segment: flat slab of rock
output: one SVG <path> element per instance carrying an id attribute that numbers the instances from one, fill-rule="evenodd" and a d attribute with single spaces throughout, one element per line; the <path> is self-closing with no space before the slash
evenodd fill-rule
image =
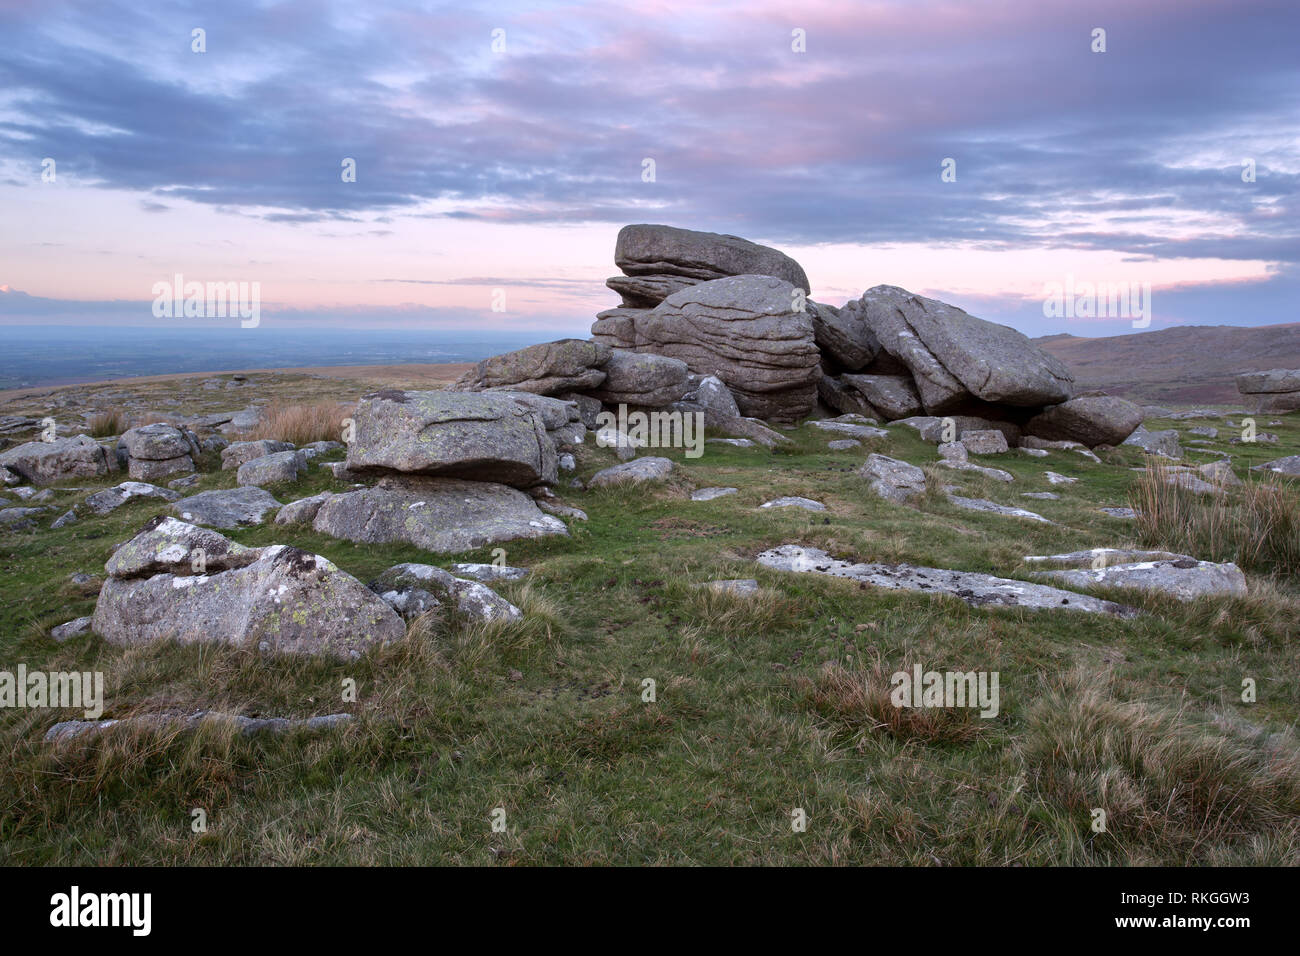
<path id="1" fill-rule="evenodd" d="M 773 509 L 791 507 L 795 507 L 810 511 L 821 512 L 826 510 L 825 504 L 811 499 L 797 496 L 785 496 L 763 503 L 760 507 L 766 509 Z"/>
<path id="2" fill-rule="evenodd" d="M 739 489 L 732 487 L 711 487 L 696 490 L 691 495 L 691 501 L 707 501 L 737 493 Z"/>
<path id="3" fill-rule="evenodd" d="M 925 409 L 911 377 L 904 375 L 857 374 L 846 374 L 840 377 L 844 383 L 859 392 L 871 406 L 891 421 L 922 414 Z"/>
<path id="4" fill-rule="evenodd" d="M 1044 473 L 1050 484 L 1055 485 L 1072 484 L 1078 482 L 1078 478 L 1062 475 L 1053 471 L 1048 471 Z"/>
<path id="5" fill-rule="evenodd" d="M 864 439 L 888 437 L 888 431 L 874 426 L 831 420 L 815 420 L 807 423 L 812 427 L 857 439 Z"/>
<path id="6" fill-rule="evenodd" d="M 62 642 L 75 637 L 90 633 L 92 628 L 92 620 L 91 616 L 85 616 L 55 627 L 51 629 L 50 636 L 57 642 Z"/>
<path id="7" fill-rule="evenodd" d="M 178 501 L 172 505 L 173 512 L 184 520 L 196 524 L 225 529 L 261 524 L 265 522 L 269 513 L 281 508 L 283 504 L 263 489 L 252 485 L 230 489 L 205 491 Z"/>
<path id="8" fill-rule="evenodd" d="M 182 497 L 180 493 L 145 483 L 129 481 L 96 493 L 86 499 L 85 504 L 94 514 L 105 515 L 131 500 L 137 498 L 155 498 L 170 502 L 178 500 Z"/>
<path id="9" fill-rule="evenodd" d="M 276 525 L 312 524 L 322 505 L 333 496 L 333 492 L 325 491 L 313 496 L 302 498 L 284 505 L 274 519 Z"/>
<path id="10" fill-rule="evenodd" d="M 557 453 L 553 439 L 548 436 L 542 415 L 529 404 L 501 392 L 412 391 L 386 390 L 363 396 L 354 413 L 355 435 L 348 448 L 347 467 L 352 472 L 388 471 L 485 481 L 526 488 L 541 483 L 553 483 L 557 476 Z"/>
<path id="11" fill-rule="evenodd" d="M 756 579 L 722 579 L 707 582 L 702 586 L 716 592 L 742 597 L 750 597 L 759 593 L 760 587 Z"/>
<path id="12" fill-rule="evenodd" d="M 976 499 L 951 494 L 947 496 L 949 502 L 958 507 L 968 510 L 1024 519 L 1031 520 L 1047 524 L 1053 524 L 1050 520 L 1034 512 L 1014 507 L 1001 505 L 985 499 Z"/>
<path id="13" fill-rule="evenodd" d="M 859 477 L 868 478 L 870 489 L 880 497 L 890 501 L 900 503 L 924 494 L 926 485 L 924 472 L 918 467 L 903 461 L 879 454 L 871 454 L 857 473 Z"/>
<path id="14" fill-rule="evenodd" d="M 461 579 L 433 565 L 406 563 L 397 565 L 385 571 L 369 586 L 375 591 L 384 595 L 387 601 L 389 592 L 395 592 L 399 595 L 407 590 L 416 589 L 424 591 L 447 603 L 472 620 L 486 622 L 519 620 L 523 615 L 519 609 L 480 581 Z"/>
<path id="15" fill-rule="evenodd" d="M 1246 395 L 1265 393 L 1283 393 L 1300 391 L 1300 369 L 1274 369 L 1270 370 L 1245 372 L 1236 376 L 1236 385 L 1239 392 Z"/>
<path id="16" fill-rule="evenodd" d="M 855 439 L 840 439 L 827 442 L 827 449 L 834 451 L 843 451 L 850 450 L 862 447 L 862 443 Z"/>
<path id="17" fill-rule="evenodd" d="M 1101 513 L 1106 514 L 1112 517 L 1123 519 L 1136 519 L 1138 516 L 1138 512 L 1130 507 L 1104 507 L 1097 510 Z"/>
<path id="18" fill-rule="evenodd" d="M 609 487 L 626 484 L 635 484 L 666 479 L 673 469 L 673 462 L 669 459 L 661 457 L 645 457 L 626 462 L 599 471 L 588 481 L 588 487 Z"/>
<path id="19" fill-rule="evenodd" d="M 1169 594 L 1184 602 L 1205 596 L 1244 596 L 1248 593 L 1245 576 L 1235 564 L 1201 561 L 1191 557 L 1168 552 L 1098 548 L 1065 554 L 1025 557 L 1026 562 L 1063 565 L 1064 568 L 1035 572 L 1033 576 L 1055 579 L 1075 587 L 1100 586 L 1128 588 Z"/>
<path id="20" fill-rule="evenodd" d="M 455 553 L 509 540 L 569 534 L 562 520 L 542 513 L 527 494 L 502 484 L 417 476 L 387 476 L 372 487 L 335 495 L 322 504 L 312 524 L 315 531 L 343 539 L 366 543 L 406 542 L 435 553 Z"/>
<path id="21" fill-rule="evenodd" d="M 1148 453 L 1178 459 L 1183 457 L 1178 430 L 1172 429 L 1152 432 L 1139 425 L 1121 444 L 1138 446 Z"/>
<path id="22" fill-rule="evenodd" d="M 319 654 L 351 659 L 374 645 L 404 638 L 406 627 L 394 611 L 361 583 L 319 555 L 280 545 L 240 551 L 231 541 L 225 553 L 253 561 L 220 571 L 221 562 L 205 558 L 206 572 L 196 573 L 185 543 L 207 538 L 201 529 L 177 529 L 161 520 L 119 549 L 135 555 L 154 555 L 148 571 L 165 562 L 181 573 L 164 571 L 147 576 L 121 573 L 140 567 L 140 560 L 118 565 L 116 554 L 105 568 L 110 573 L 100 592 L 92 623 L 94 631 L 112 644 L 135 645 L 168 638 L 183 644 L 220 643 L 272 652 Z M 160 535 L 180 538 L 182 543 L 171 552 L 156 550 Z"/>
<path id="23" fill-rule="evenodd" d="M 807 275 L 797 262 L 778 250 L 729 235 L 697 231 L 656 224 L 630 224 L 621 229 L 616 240 L 615 263 L 626 275 L 676 275 L 703 280 L 742 275 L 775 276 L 810 293 Z"/>
<path id="24" fill-rule="evenodd" d="M 784 545 L 759 554 L 757 560 L 762 566 L 799 573 L 814 573 L 845 578 L 881 588 L 951 595 L 974 607 L 1021 607 L 1033 610 L 1055 609 L 1124 617 L 1136 616 L 1135 609 L 1062 589 L 984 574 L 904 565 L 856 563 L 832 559 L 825 551 L 793 545 Z"/>
<path id="25" fill-rule="evenodd" d="M 307 718 L 284 718 L 280 717 L 260 718 L 202 710 L 191 714 L 172 712 L 139 715 L 121 719 L 61 721 L 49 728 L 43 740 L 48 743 L 57 743 L 104 731 L 116 726 L 131 727 L 154 727 L 160 729 L 177 729 L 190 732 L 207 722 L 233 724 L 245 737 L 264 732 L 283 733 L 293 730 L 321 731 L 340 727 L 353 719 L 350 713 L 338 713 Z"/>
<path id="26" fill-rule="evenodd" d="M 1005 482 L 1014 482 L 1014 476 L 1005 470 L 981 466 L 968 461 L 952 459 L 945 459 L 935 463 L 941 467 L 971 473 L 975 473 L 994 480 Z"/>
<path id="27" fill-rule="evenodd" d="M 679 359 L 647 352 L 629 352 L 625 350 L 614 350 L 604 366 L 605 379 L 599 387 L 590 389 L 587 393 L 604 403 L 612 405 L 625 404 L 635 406 L 658 407 L 682 400 L 691 386 L 690 371 L 686 362 Z"/>
<path id="28" fill-rule="evenodd" d="M 1280 458 L 1254 467 L 1250 470 L 1292 476 L 1300 475 L 1300 455 Z"/>
<path id="29" fill-rule="evenodd" d="M 457 563 L 452 565 L 449 572 L 457 577 L 470 579 L 486 583 L 502 580 L 521 580 L 527 577 L 531 572 L 526 568 L 484 563 Z"/>

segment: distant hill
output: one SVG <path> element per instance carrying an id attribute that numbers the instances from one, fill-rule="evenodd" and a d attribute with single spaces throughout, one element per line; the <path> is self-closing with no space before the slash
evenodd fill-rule
<path id="1" fill-rule="evenodd" d="M 1065 334 L 1042 336 L 1032 341 L 1065 362 L 1075 377 L 1077 390 L 1096 388 L 1135 400 L 1154 403 L 1236 403 L 1242 400 L 1233 381 L 1238 372 L 1276 368 L 1300 368 L 1300 322 L 1256 327 L 1218 326 L 1186 326 L 1108 337 L 1087 338 Z"/>

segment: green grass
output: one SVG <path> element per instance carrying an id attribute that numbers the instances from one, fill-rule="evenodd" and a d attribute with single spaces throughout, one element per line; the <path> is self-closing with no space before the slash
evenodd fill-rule
<path id="1" fill-rule="evenodd" d="M 486 628 L 448 619 L 422 621 L 404 641 L 352 662 L 263 656 L 226 646 L 117 648 L 90 636 L 54 645 L 47 628 L 92 610 L 95 591 L 68 583 L 71 572 L 99 573 L 111 550 L 162 508 L 137 500 L 109 516 L 0 539 L 0 666 L 105 671 L 108 717 L 200 706 L 253 715 L 306 716 L 347 710 L 358 718 L 337 732 L 244 738 L 219 725 L 184 734 L 124 729 L 54 747 L 40 738 L 65 712 L 0 710 L 0 859 L 12 864 L 851 864 L 982 865 L 1283 864 L 1300 862 L 1300 776 L 1294 732 L 1300 696 L 1295 625 L 1300 595 L 1293 576 L 1251 574 L 1251 597 L 1181 603 L 1158 596 L 1106 593 L 1148 612 L 1127 622 L 1066 613 L 973 609 L 954 599 L 862 588 L 851 582 L 769 571 L 752 560 L 764 547 L 799 542 L 852 558 L 1024 575 L 1024 555 L 1137 543 L 1135 523 L 1100 515 L 1098 506 L 1124 505 L 1143 455 L 1132 447 L 1104 453 L 1102 466 L 1065 451 L 1039 459 L 1012 453 L 984 461 L 1017 475 L 1009 486 L 933 467 L 937 452 L 904 426 L 854 452 L 827 452 L 828 434 L 803 426 L 781 452 L 711 445 L 701 460 L 676 459 L 675 477 L 661 487 L 581 492 L 559 485 L 561 498 L 590 514 L 568 537 L 505 543 L 508 562 L 534 569 L 529 580 L 499 587 L 527 613 L 521 624 Z M 889 674 L 919 661 L 929 669 L 998 670 L 1002 711 L 991 721 L 956 712 L 893 715 L 879 701 Z M 933 493 L 913 509 L 874 499 L 854 472 L 871 449 L 928 466 L 935 483 L 1042 513 L 1054 526 L 961 511 Z M 364 581 L 398 561 L 491 560 L 490 547 L 456 556 L 337 541 L 306 529 L 266 526 L 230 535 L 245 544 L 289 543 L 323 554 Z M 1243 465 L 1296 451 L 1300 428 L 1292 415 L 1266 450 L 1233 446 Z M 713 578 L 756 577 L 764 591 L 748 601 L 694 587 Z M 283 501 L 344 486 L 313 465 L 307 478 L 274 492 Z M 759 503 L 789 493 L 825 501 L 828 513 L 758 509 Z M 614 462 L 612 453 L 587 446 L 578 453 L 580 477 Z M 710 502 L 689 502 L 690 488 L 735 485 L 740 493 Z M 233 471 L 204 474 L 200 489 L 234 485 Z M 1045 469 L 1081 478 L 1076 485 L 1050 487 Z M 1240 702 L 1242 678 L 1257 681 L 1258 703 Z M 207 810 L 208 833 L 190 831 L 192 808 Z M 1091 810 L 1108 809 L 1107 833 L 1091 831 Z M 88 492 L 58 492 L 56 516 Z M 353 678 L 361 700 L 344 704 L 339 688 Z M 1058 491 L 1061 501 L 1022 499 L 1022 491 Z M 807 811 L 807 832 L 791 830 L 792 809 Z M 507 832 L 492 832 L 490 814 L 505 809 Z M 656 702 L 642 702 L 644 679 L 655 680 Z"/>

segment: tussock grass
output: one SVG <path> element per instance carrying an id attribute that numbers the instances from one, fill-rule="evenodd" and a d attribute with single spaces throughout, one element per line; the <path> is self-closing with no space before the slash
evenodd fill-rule
<path id="1" fill-rule="evenodd" d="M 94 413 L 87 419 L 87 428 L 89 436 L 97 438 L 105 438 L 119 435 L 126 430 L 126 423 L 127 417 L 125 411 L 119 408 L 112 408 Z"/>
<path id="2" fill-rule="evenodd" d="M 1196 722 L 1183 712 L 1149 702 L 1120 700 L 1114 696 L 1111 682 L 1079 670 L 1048 686 L 1032 708 L 1021 748 L 1036 792 L 1082 830 L 1089 830 L 1093 808 L 1105 809 L 1107 831 L 1094 839 L 1112 854 L 1132 853 L 1131 844 L 1188 851 L 1204 846 L 1250 838 L 1274 827 L 1282 837 L 1276 846 L 1293 863 L 1300 862 L 1300 753 L 1289 735 L 1262 745 L 1258 733 L 1243 734 L 1205 721 Z"/>
<path id="3" fill-rule="evenodd" d="M 1248 477 L 1241 487 L 1229 487 L 1216 494 L 1199 495 L 1169 483 L 1170 469 L 1165 461 L 1153 458 L 1130 492 L 1130 504 L 1138 513 L 1138 530 L 1143 544 L 1195 556 L 1203 560 L 1232 561 L 1245 570 L 1296 575 L 1300 570 L 1300 494 L 1277 479 Z"/>
<path id="4" fill-rule="evenodd" d="M 259 424 L 252 430 L 249 437 L 252 441 L 262 439 L 284 441 L 299 445 L 320 441 L 340 441 L 343 433 L 343 420 L 351 414 L 352 406 L 343 403 L 323 401 L 309 404 L 292 404 L 274 403 L 266 409 Z"/>

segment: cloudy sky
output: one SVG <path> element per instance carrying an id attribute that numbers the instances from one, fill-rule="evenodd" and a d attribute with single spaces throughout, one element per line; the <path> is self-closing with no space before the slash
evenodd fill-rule
<path id="1" fill-rule="evenodd" d="M 1132 331 L 1128 318 L 1045 318 L 1042 299 L 1051 282 L 1151 284 L 1153 330 L 1175 324 L 1267 324 L 1295 321 L 1300 282 L 1300 7 L 1294 1 L 1082 0 L 841 0 L 837 2 L 430 3 L 224 0 L 220 3 L 0 0 L 0 323 L 150 324 L 154 284 L 180 273 L 188 280 L 260 282 L 264 327 L 303 326 L 542 329 L 584 334 L 595 312 L 618 303 L 604 285 L 620 225 L 650 221 L 739 235 L 781 247 L 806 267 L 816 298 L 836 305 L 878 283 L 902 285 L 1029 331 L 1103 335 Z M 356 182 L 343 182 L 343 160 L 356 160 Z M 490 310 L 495 289 L 505 290 L 505 312 Z"/>

